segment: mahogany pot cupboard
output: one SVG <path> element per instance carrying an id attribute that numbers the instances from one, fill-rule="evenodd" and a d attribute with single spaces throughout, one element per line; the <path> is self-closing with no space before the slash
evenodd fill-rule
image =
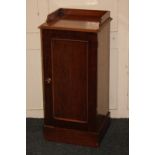
<path id="1" fill-rule="evenodd" d="M 39 26 L 41 35 L 42 57 L 43 86 L 44 100 L 44 122 L 43 131 L 45 139 L 58 142 L 62 142 L 95 147 L 99 146 L 100 142 L 108 127 L 110 122 L 109 105 L 109 54 L 110 22 L 111 20 L 109 11 L 88 10 L 60 8 L 47 16 L 46 22 Z"/>

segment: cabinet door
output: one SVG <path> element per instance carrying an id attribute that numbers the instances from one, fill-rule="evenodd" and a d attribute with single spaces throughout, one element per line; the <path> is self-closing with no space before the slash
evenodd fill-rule
<path id="1" fill-rule="evenodd" d="M 88 48 L 87 50 L 88 43 L 85 41 L 74 40 L 64 39 L 53 39 L 51 40 L 52 52 L 52 81 L 53 87 L 52 85 L 53 93 L 53 115 L 54 119 L 61 120 L 65 120 L 74 122 L 87 122 L 87 91 L 88 93 L 87 86 L 87 76 L 88 68 L 87 66 L 88 62 L 87 58 Z"/>
<path id="2" fill-rule="evenodd" d="M 94 49 L 89 46 L 90 45 L 90 41 L 86 35 L 75 35 L 75 33 L 65 32 L 50 32 L 50 30 L 43 30 L 46 32 L 42 34 L 43 38 L 43 49 L 44 73 L 45 105 L 45 120 L 49 123 L 56 125 L 63 126 L 63 125 L 78 128 L 80 124 L 82 128 L 89 124 L 89 118 L 94 114 L 95 110 L 93 106 L 90 105 L 93 100 L 89 95 L 91 96 L 91 90 L 93 90 L 96 94 L 95 90 L 91 89 L 95 82 L 91 77 L 89 81 L 89 73 L 91 73 L 91 69 L 95 71 L 95 67 L 91 68 L 94 61 L 91 62 L 91 59 L 89 59 L 89 53 L 91 53 L 90 49 Z M 95 100 L 92 104 L 95 105 Z"/>

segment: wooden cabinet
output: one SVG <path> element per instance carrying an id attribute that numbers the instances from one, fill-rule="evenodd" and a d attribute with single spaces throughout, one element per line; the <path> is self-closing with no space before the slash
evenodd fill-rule
<path id="1" fill-rule="evenodd" d="M 43 80 L 44 96 L 44 135 L 47 140 L 53 140 L 53 141 L 70 143 L 96 147 L 98 146 L 109 124 L 110 119 L 109 114 L 109 52 L 110 20 L 111 20 L 109 11 L 86 10 L 74 9 L 59 9 L 48 15 L 46 22 L 40 26 L 41 33 L 42 53 Z"/>

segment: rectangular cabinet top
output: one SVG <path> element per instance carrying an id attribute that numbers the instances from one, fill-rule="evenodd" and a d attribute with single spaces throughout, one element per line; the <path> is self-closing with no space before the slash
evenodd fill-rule
<path id="1" fill-rule="evenodd" d="M 110 14 L 110 12 L 108 11 L 91 10 L 75 9 L 61 8 L 50 14 L 47 17 L 46 22 L 39 26 L 40 29 L 47 29 L 64 30 L 75 31 L 92 32 L 98 32 L 102 25 L 103 25 L 106 23 L 111 21 Z"/>

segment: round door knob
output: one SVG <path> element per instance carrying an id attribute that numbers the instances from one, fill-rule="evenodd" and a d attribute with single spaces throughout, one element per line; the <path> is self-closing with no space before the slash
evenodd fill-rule
<path id="1" fill-rule="evenodd" d="M 48 78 L 45 80 L 47 84 L 50 84 L 51 82 L 51 78 Z"/>

